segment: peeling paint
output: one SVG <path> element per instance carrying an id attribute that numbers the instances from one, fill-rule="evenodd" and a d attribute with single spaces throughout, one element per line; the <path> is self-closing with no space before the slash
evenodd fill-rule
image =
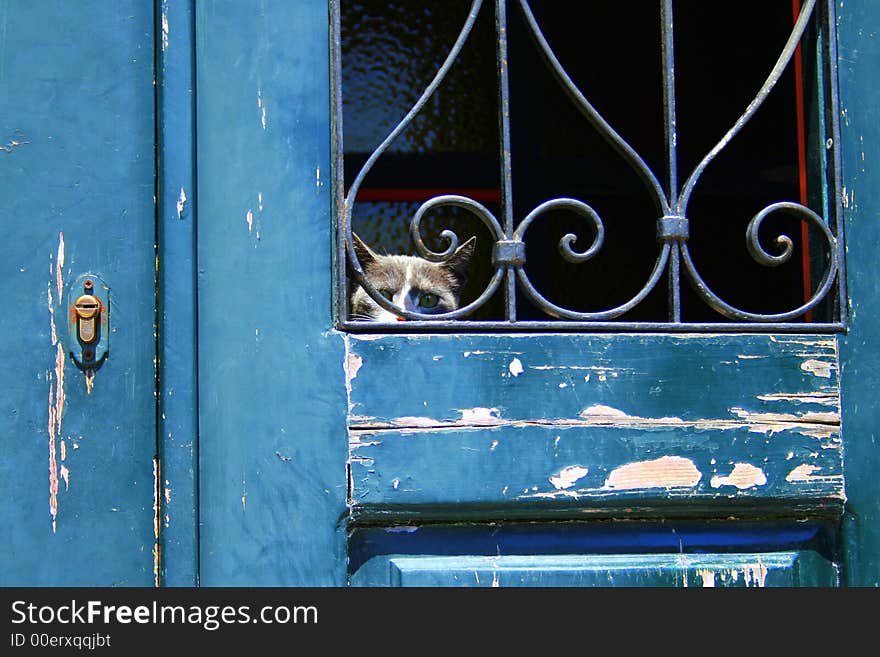
<path id="1" fill-rule="evenodd" d="M 768 571 L 768 570 L 764 564 L 759 561 L 755 564 L 746 565 L 743 573 L 744 577 L 746 587 L 754 586 L 764 588 Z"/>
<path id="2" fill-rule="evenodd" d="M 809 372 L 817 377 L 830 378 L 834 364 L 830 362 L 811 359 L 801 364 L 800 368 L 804 371 Z"/>
<path id="3" fill-rule="evenodd" d="M 681 419 L 676 417 L 648 418 L 636 416 L 632 416 L 620 410 L 609 406 L 597 404 L 583 409 L 579 414 L 580 417 L 588 421 L 592 424 L 601 425 L 618 425 L 625 424 L 679 426 L 687 423 Z"/>
<path id="4" fill-rule="evenodd" d="M 262 91 L 260 86 L 258 86 L 257 101 L 257 105 L 260 110 L 261 124 L 263 130 L 267 130 L 267 119 L 266 108 L 265 103 L 262 96 Z"/>
<path id="5" fill-rule="evenodd" d="M 770 433 L 792 429 L 797 430 L 804 434 L 819 438 L 826 439 L 840 433 L 840 415 L 836 412 L 823 412 L 809 411 L 797 414 L 785 413 L 761 413 L 751 412 L 741 408 L 731 408 L 730 412 L 734 415 L 748 421 L 750 431 L 761 433 Z"/>
<path id="6" fill-rule="evenodd" d="M 52 292 L 52 285 L 50 281 L 47 285 L 47 298 L 50 317 L 51 341 L 54 346 L 58 341 L 54 312 L 55 314 L 54 302 Z"/>
<path id="7" fill-rule="evenodd" d="M 167 13 L 167 0 L 164 1 L 162 6 L 161 23 L 161 36 L 162 50 L 164 53 L 167 49 L 169 44 L 169 23 Z"/>
<path id="8" fill-rule="evenodd" d="M 63 297 L 63 270 L 65 259 L 65 245 L 63 232 L 59 232 L 59 243 L 57 251 L 57 255 L 55 269 L 57 292 L 57 298 L 60 304 Z"/>
<path id="9" fill-rule="evenodd" d="M 344 369 L 346 376 L 346 381 L 349 383 L 356 378 L 359 371 L 363 364 L 362 358 L 357 354 L 349 352 L 346 358 Z"/>
<path id="10" fill-rule="evenodd" d="M 716 488 L 723 486 L 734 486 L 738 489 L 742 490 L 757 486 L 762 486 L 767 483 L 767 479 L 762 469 L 747 463 L 736 463 L 733 468 L 730 474 L 726 476 L 713 476 L 710 482 L 711 487 Z"/>
<path id="11" fill-rule="evenodd" d="M 158 457 L 153 457 L 153 513 L 154 535 L 153 560 L 154 586 L 159 588 L 160 582 L 160 568 L 161 558 L 160 535 L 160 499 L 159 497 L 161 464 Z"/>
<path id="12" fill-rule="evenodd" d="M 830 412 L 808 411 L 799 414 L 785 413 L 765 413 L 753 412 L 740 408 L 731 408 L 730 411 L 735 416 L 755 422 L 773 424 L 783 422 L 798 423 L 803 422 L 810 423 L 836 425 L 840 425 L 840 415 L 836 412 Z"/>
<path id="13" fill-rule="evenodd" d="M 830 477 L 815 476 L 811 473 L 821 470 L 821 468 L 817 466 L 809 464 L 801 464 L 790 471 L 785 480 L 790 483 L 808 483 L 829 478 Z"/>
<path id="14" fill-rule="evenodd" d="M 18 139 L 9 139 L 5 145 L 0 145 L 0 150 L 1 150 L 7 153 L 12 153 L 14 149 L 30 143 L 30 142 Z"/>
<path id="15" fill-rule="evenodd" d="M 248 230 L 250 234 L 251 233 L 253 228 L 253 221 L 254 219 L 252 210 L 248 209 L 247 213 L 246 214 L 246 222 L 248 226 Z"/>
<path id="16" fill-rule="evenodd" d="M 402 416 L 394 420 L 395 425 L 403 427 L 434 427 L 438 425 L 438 420 L 429 417 L 417 416 Z"/>
<path id="17" fill-rule="evenodd" d="M 58 508 L 57 504 L 58 482 L 56 455 L 55 438 L 57 427 L 56 412 L 54 404 L 54 385 L 50 382 L 49 399 L 49 414 L 48 427 L 49 441 L 48 445 L 49 459 L 49 508 L 52 521 L 52 528 L 54 534 L 57 528 L 57 516 Z"/>
<path id="18" fill-rule="evenodd" d="M 500 412 L 498 408 L 475 407 L 468 409 L 455 409 L 461 414 L 461 418 L 460 422 L 467 425 L 493 425 L 498 424 L 501 420 L 499 416 Z"/>
<path id="19" fill-rule="evenodd" d="M 69 469 L 64 465 L 60 465 L 60 479 L 65 482 L 65 491 L 69 490 Z"/>
<path id="20" fill-rule="evenodd" d="M 521 361 L 517 358 L 513 358 L 509 365 L 508 369 L 512 377 L 516 377 L 523 373 L 524 370 Z"/>
<path id="21" fill-rule="evenodd" d="M 655 488 L 694 487 L 701 480 L 702 474 L 696 467 L 692 460 L 677 456 L 665 456 L 657 459 L 630 463 L 615 468 L 609 475 L 604 485 L 604 489 L 623 490 Z"/>
<path id="22" fill-rule="evenodd" d="M 179 220 L 183 218 L 183 214 L 185 206 L 187 199 L 185 191 L 183 187 L 181 187 L 179 196 L 176 204 L 177 214 Z"/>
<path id="23" fill-rule="evenodd" d="M 818 392 L 811 392 L 807 393 L 775 393 L 759 395 L 756 398 L 761 401 L 776 402 L 792 402 L 800 404 L 815 404 L 829 406 L 839 407 L 840 399 L 837 394 Z"/>
<path id="24" fill-rule="evenodd" d="M 550 483 L 558 490 L 570 488 L 580 479 L 587 475 L 589 470 L 585 467 L 577 465 L 572 465 L 564 468 L 558 473 L 549 478 Z"/>
<path id="25" fill-rule="evenodd" d="M 715 579 L 716 575 L 712 570 L 708 569 L 697 569 L 697 575 L 701 580 L 703 588 L 715 588 Z"/>
<path id="26" fill-rule="evenodd" d="M 511 426 L 516 427 L 542 425 L 551 425 L 561 427 L 592 426 L 645 430 L 661 429 L 734 430 L 746 429 L 752 432 L 768 434 L 785 431 L 793 431 L 821 439 L 832 439 L 840 433 L 840 414 L 832 411 L 825 412 L 809 411 L 801 413 L 759 413 L 740 408 L 730 408 L 731 418 L 706 418 L 687 420 L 676 417 L 653 418 L 630 415 L 618 409 L 603 405 L 593 405 L 582 410 L 575 419 L 565 417 L 524 420 L 502 418 L 499 408 L 454 409 L 462 415 L 456 420 L 438 419 L 421 416 L 407 416 L 383 420 L 367 415 L 349 415 L 349 422 L 352 429 L 369 430 L 401 428 L 438 429 L 468 426 Z"/>
<path id="27" fill-rule="evenodd" d="M 63 417 L 66 398 L 64 387 L 64 383 L 65 379 L 64 374 L 66 359 L 62 344 L 59 341 L 56 345 L 55 380 L 57 384 L 55 398 L 57 430 L 60 435 Z"/>
<path id="28" fill-rule="evenodd" d="M 47 290 L 47 298 L 50 317 L 51 338 L 55 351 L 55 365 L 49 377 L 48 420 L 47 427 L 48 435 L 49 507 L 53 533 L 57 530 L 59 475 L 57 442 L 61 435 L 66 396 L 64 385 L 66 359 L 63 346 L 58 337 L 55 321 L 55 305 L 52 293 L 52 282 L 50 281 Z M 56 254 L 54 274 L 58 303 L 63 297 L 63 270 L 65 255 L 65 248 L 63 232 L 59 232 L 59 242 Z M 61 474 L 67 484 L 69 480 L 69 470 L 62 465 Z M 66 457 L 66 446 L 62 440 L 59 447 L 62 452 L 62 462 Z"/>

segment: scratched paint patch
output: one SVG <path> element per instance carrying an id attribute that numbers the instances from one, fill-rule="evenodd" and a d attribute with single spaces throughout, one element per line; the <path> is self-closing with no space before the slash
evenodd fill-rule
<path id="1" fill-rule="evenodd" d="M 716 488 L 724 486 L 733 486 L 740 490 L 744 490 L 753 487 L 766 485 L 767 481 L 766 476 L 762 469 L 747 463 L 735 463 L 731 473 L 725 476 L 713 476 L 710 482 L 711 487 Z"/>
<path id="2" fill-rule="evenodd" d="M 549 478 L 550 483 L 558 490 L 568 489 L 574 486 L 576 482 L 588 474 L 588 468 L 577 465 L 572 465 L 564 468 L 558 473 Z"/>
<path id="3" fill-rule="evenodd" d="M 832 373 L 833 363 L 814 359 L 810 359 L 801 364 L 800 368 L 804 371 L 808 372 L 818 377 L 825 378 L 830 378 Z"/>
<path id="4" fill-rule="evenodd" d="M 801 464 L 791 470 L 786 477 L 786 481 L 790 483 L 812 483 L 828 478 L 812 474 L 822 469 L 817 466 L 809 464 Z"/>
<path id="5" fill-rule="evenodd" d="M 54 368 L 48 377 L 49 383 L 48 416 L 47 430 L 48 434 L 49 508 L 53 533 L 57 532 L 59 479 L 65 481 L 65 491 L 69 485 L 69 469 L 62 463 L 59 471 L 58 450 L 58 442 L 62 453 L 62 462 L 66 457 L 66 445 L 60 439 L 66 398 L 64 380 L 66 359 L 63 346 L 59 339 L 55 324 L 55 311 L 52 293 L 52 285 L 50 281 L 48 292 L 48 298 L 52 345 L 55 347 L 55 359 Z M 54 272 L 58 303 L 63 297 L 63 269 L 65 257 L 65 246 L 63 232 L 59 232 L 59 241 L 56 257 Z"/>
<path id="6" fill-rule="evenodd" d="M 266 105 L 263 96 L 262 90 L 260 86 L 258 86 L 257 95 L 257 106 L 260 111 L 260 121 L 262 129 L 265 130 L 267 129 L 267 118 Z"/>
<path id="7" fill-rule="evenodd" d="M 765 587 L 768 570 L 766 566 L 759 560 L 757 563 L 748 565 L 743 569 L 743 573 L 746 587 Z"/>
<path id="8" fill-rule="evenodd" d="M 521 361 L 517 358 L 513 358 L 509 365 L 508 369 L 511 376 L 516 377 L 523 373 L 524 369 Z"/>
<path id="9" fill-rule="evenodd" d="M 183 215 L 187 199 L 185 191 L 183 187 L 181 187 L 179 196 L 176 205 L 178 220 L 183 219 Z"/>
<path id="10" fill-rule="evenodd" d="M 677 456 L 665 456 L 656 459 L 625 464 L 613 470 L 609 475 L 603 489 L 622 490 L 661 488 L 695 487 L 702 478 L 702 473 L 698 470 L 692 460 Z"/>
<path id="11" fill-rule="evenodd" d="M 500 410 L 497 408 L 476 407 L 467 409 L 456 409 L 461 415 L 460 423 L 467 425 L 493 425 L 497 424 L 501 421 L 500 414 Z"/>

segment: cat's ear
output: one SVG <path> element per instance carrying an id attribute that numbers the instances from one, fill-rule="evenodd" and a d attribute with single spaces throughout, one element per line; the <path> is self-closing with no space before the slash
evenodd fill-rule
<path id="1" fill-rule="evenodd" d="M 376 260 L 377 256 L 355 233 L 352 233 L 353 239 L 352 246 L 362 269 L 364 269 Z"/>
<path id="2" fill-rule="evenodd" d="M 457 281 L 459 288 L 463 287 L 467 281 L 471 262 L 475 251 L 476 237 L 473 236 L 458 248 L 447 260 L 442 263 L 442 266 L 451 272 Z"/>

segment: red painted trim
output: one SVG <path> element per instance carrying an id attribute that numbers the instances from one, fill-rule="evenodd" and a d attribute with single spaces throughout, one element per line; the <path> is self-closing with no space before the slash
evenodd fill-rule
<path id="1" fill-rule="evenodd" d="M 807 199 L 806 143 L 805 130 L 802 48 L 799 44 L 794 55 L 795 77 L 797 139 L 800 204 L 807 206 Z M 802 258 L 802 282 L 805 303 L 812 294 L 808 225 L 806 221 L 801 221 Z M 793 21 L 797 21 L 800 11 L 800 0 L 792 0 Z M 805 313 L 805 322 L 812 322 L 812 310 Z"/>

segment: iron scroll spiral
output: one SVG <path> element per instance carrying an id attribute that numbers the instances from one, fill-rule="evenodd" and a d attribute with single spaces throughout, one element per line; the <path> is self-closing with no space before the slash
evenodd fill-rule
<path id="1" fill-rule="evenodd" d="M 366 277 L 354 251 L 351 221 L 351 210 L 362 182 L 377 160 L 412 121 L 448 74 L 470 34 L 484 0 L 474 0 L 464 24 L 450 51 L 432 80 L 407 114 L 372 153 L 362 167 L 351 186 L 343 202 L 341 224 L 345 238 L 345 247 L 355 280 L 374 301 L 383 308 L 405 318 L 415 320 L 425 319 L 432 320 L 454 319 L 467 315 L 482 305 L 497 290 L 504 273 L 503 268 L 497 268 L 487 287 L 475 301 L 448 313 L 427 314 L 408 311 L 386 300 Z M 485 206 L 468 197 L 450 195 L 431 198 L 418 208 L 411 222 L 411 233 L 417 248 L 422 256 L 434 261 L 443 260 L 452 254 L 460 243 L 456 234 L 450 230 L 445 230 L 440 234 L 450 245 L 441 255 L 427 249 L 420 235 L 419 226 L 421 219 L 428 210 L 443 206 L 459 207 L 477 216 L 490 230 L 497 240 L 503 239 L 503 232 L 498 221 Z"/>
<path id="2" fill-rule="evenodd" d="M 434 77 L 412 108 L 369 157 L 351 186 L 342 206 L 341 226 L 354 279 L 379 306 L 409 319 L 443 320 L 464 317 L 483 305 L 499 288 L 507 272 L 514 270 L 517 286 L 537 307 L 554 318 L 588 322 L 615 319 L 636 307 L 655 289 L 665 272 L 670 275 L 670 288 L 680 285 L 679 270 L 683 271 L 700 299 L 723 316 L 741 322 L 782 322 L 802 316 L 827 297 L 840 270 L 840 243 L 821 216 L 802 204 L 784 201 L 769 205 L 751 218 L 746 231 L 746 248 L 757 264 L 771 268 L 791 259 L 794 242 L 784 234 L 776 238 L 783 251 L 774 255 L 760 243 L 758 230 L 771 213 L 791 213 L 819 231 L 829 254 L 823 275 L 813 295 L 796 309 L 770 314 L 754 313 L 736 307 L 721 299 L 699 273 L 689 250 L 687 209 L 694 189 L 706 168 L 743 128 L 773 90 L 792 59 L 813 14 L 817 0 L 805 0 L 787 42 L 760 89 L 739 118 L 712 149 L 698 163 L 679 191 L 676 179 L 675 127 L 672 43 L 672 0 L 661 0 L 665 44 L 664 57 L 668 56 L 665 84 L 672 100 L 667 103 L 667 147 L 670 172 L 667 190 L 632 146 L 625 141 L 595 108 L 570 77 L 543 34 L 527 0 L 517 0 L 528 29 L 546 65 L 580 113 L 638 175 L 654 203 L 657 213 L 658 252 L 652 271 L 642 288 L 628 301 L 616 307 L 592 312 L 581 312 L 555 305 L 534 287 L 525 270 L 526 234 L 533 222 L 553 210 L 575 213 L 592 227 L 592 244 L 582 253 L 572 248 L 579 238 L 570 233 L 559 239 L 559 253 L 568 262 L 581 263 L 591 259 L 603 246 L 605 229 L 601 218 L 591 206 L 575 198 L 556 198 L 543 202 L 529 212 L 513 230 L 509 217 L 504 227 L 486 206 L 462 195 L 441 195 L 423 202 L 411 219 L 410 234 L 421 257 L 439 263 L 452 255 L 461 241 L 451 229 L 440 232 L 446 246 L 440 253 L 428 249 L 419 230 L 422 219 L 429 211 L 444 207 L 459 207 L 480 220 L 496 240 L 492 263 L 494 270 L 488 285 L 474 301 L 449 313 L 430 315 L 406 311 L 383 298 L 365 277 L 352 245 L 351 209 L 365 176 L 397 136 L 410 124 L 449 72 L 469 36 L 484 2 L 474 0 L 456 41 Z M 498 19 L 499 40 L 507 27 Z M 496 0 L 502 17 L 505 0 Z M 504 61 L 502 75 L 507 75 Z"/>

